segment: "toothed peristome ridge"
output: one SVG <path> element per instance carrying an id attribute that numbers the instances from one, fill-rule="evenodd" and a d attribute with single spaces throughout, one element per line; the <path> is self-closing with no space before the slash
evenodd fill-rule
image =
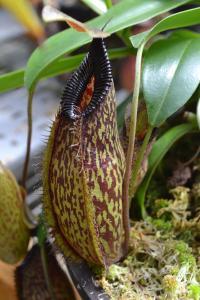
<path id="1" fill-rule="evenodd" d="M 102 72 L 94 75 L 102 79 L 102 91 L 96 82 L 93 92 L 93 97 L 79 118 L 75 118 L 74 101 L 78 102 L 77 96 L 73 98 L 71 107 L 67 97 L 74 96 L 79 88 L 68 83 L 66 87 L 73 86 L 74 90 L 65 90 L 65 97 L 61 102 L 61 109 L 58 113 L 52 127 L 44 159 L 43 174 L 44 200 L 44 207 L 47 223 L 51 228 L 57 245 L 66 257 L 71 257 L 72 251 L 89 262 L 100 265 L 106 266 L 120 259 L 123 252 L 122 245 L 124 241 L 124 234 L 122 212 L 122 187 L 125 165 L 125 160 L 117 129 L 116 116 L 115 89 L 110 76 L 111 70 L 104 44 L 100 41 L 104 51 L 102 58 L 98 56 L 98 50 L 101 54 L 101 49 L 97 49 L 97 64 L 95 60 L 95 50 L 94 45 L 100 43 L 96 40 L 92 43 L 89 54 L 81 65 L 81 74 L 89 74 L 87 69 L 84 73 L 84 63 L 87 67 L 91 64 L 84 62 L 91 56 L 96 72 Z M 88 75 L 84 83 L 82 79 L 82 88 L 88 85 Z M 104 82 L 104 74 L 108 74 L 108 81 Z M 103 66 L 108 66 L 108 70 L 104 70 Z M 91 111 L 87 110 L 91 106 Z M 78 70 L 75 74 L 79 74 Z M 99 95 L 99 99 L 95 98 Z"/>
<path id="2" fill-rule="evenodd" d="M 0 162 L 0 260 L 10 264 L 15 264 L 26 255 L 27 250 L 30 236 L 30 232 L 26 226 L 23 219 L 23 214 L 22 209 L 23 201 L 19 185 L 17 183 L 15 178 L 11 172 Z"/>
<path id="3" fill-rule="evenodd" d="M 85 58 L 77 71 L 73 73 L 64 90 L 61 100 L 61 111 L 64 116 L 72 120 L 76 120 L 79 115 L 77 109 L 80 99 L 86 88 L 88 83 L 93 75 L 95 79 L 94 87 L 94 91 L 90 102 L 86 108 L 82 113 L 83 117 L 89 115 L 99 104 L 103 102 L 110 88 L 112 81 L 112 72 L 110 63 L 105 45 L 103 39 L 94 39 L 90 47 L 89 52 Z"/>

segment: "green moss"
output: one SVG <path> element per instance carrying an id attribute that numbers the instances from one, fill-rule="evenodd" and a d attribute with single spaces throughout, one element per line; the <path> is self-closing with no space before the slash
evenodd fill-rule
<path id="1" fill-rule="evenodd" d="M 182 240 L 187 243 L 191 243 L 193 241 L 194 237 L 194 235 L 192 231 L 190 230 L 192 229 L 187 229 L 183 230 L 183 232 L 180 232 L 180 234 L 178 236 L 179 239 Z"/>
<path id="2" fill-rule="evenodd" d="M 181 266 L 185 265 L 189 265 L 190 268 L 192 268 L 196 267 L 196 260 L 194 256 L 192 255 L 191 250 L 187 244 L 183 241 L 178 241 L 175 248 L 178 254 L 178 256 L 179 262 Z"/>
<path id="3" fill-rule="evenodd" d="M 178 287 L 178 281 L 176 276 L 174 275 L 169 275 L 171 274 L 164 276 L 162 283 L 163 288 L 166 294 L 169 295 L 173 296 L 175 294 Z"/>
<path id="4" fill-rule="evenodd" d="M 190 297 L 194 300 L 200 300 L 200 285 L 195 284 L 191 284 L 188 288 L 189 296 Z"/>
<path id="5" fill-rule="evenodd" d="M 186 252 L 188 250 L 188 246 L 185 242 L 181 241 L 178 241 L 176 245 L 176 250 L 178 253 L 178 254 L 182 253 L 181 254 Z"/>
<path id="6" fill-rule="evenodd" d="M 152 179 L 149 187 L 147 193 L 145 203 L 146 208 L 151 214 L 152 216 L 154 213 L 154 209 L 155 203 L 154 205 L 155 200 L 164 197 L 162 196 L 166 194 L 165 188 L 166 188 L 160 180 L 158 180 Z"/>
<path id="7" fill-rule="evenodd" d="M 200 182 L 193 184 L 192 189 L 192 195 L 195 201 L 199 201 L 200 199 Z"/>
<path id="8" fill-rule="evenodd" d="M 171 268 L 170 275 L 174 275 L 177 276 L 179 272 L 179 268 L 180 269 L 178 265 L 175 265 L 175 266 Z"/>
<path id="9" fill-rule="evenodd" d="M 92 271 L 97 278 L 99 278 L 105 275 L 106 273 L 105 268 L 103 267 L 91 264 L 90 267 Z"/>
<path id="10" fill-rule="evenodd" d="M 166 221 L 162 219 L 153 219 L 152 222 L 153 225 L 155 225 L 156 229 L 162 232 L 166 233 L 172 230 L 173 224 L 172 225 L 171 221 Z"/>
<path id="11" fill-rule="evenodd" d="M 191 268 L 196 267 L 196 261 L 193 255 L 191 254 L 183 253 L 179 255 L 179 261 L 181 265 L 184 265 L 189 264 L 189 265 Z"/>
<path id="12" fill-rule="evenodd" d="M 191 189 L 184 187 L 177 187 L 170 191 L 172 195 L 171 199 L 154 199 L 153 214 L 144 221 L 133 222 L 130 234 L 130 251 L 125 260 L 110 267 L 107 273 L 100 281 L 100 283 L 113 300 L 148 300 L 152 299 L 161 300 L 200 300 L 200 278 L 199 257 L 200 241 L 198 233 L 199 231 L 199 212 L 200 204 L 197 200 L 196 213 L 195 217 L 190 210 L 193 206 L 193 194 L 198 185 Z"/>
<path id="13" fill-rule="evenodd" d="M 190 189 L 186 187 L 182 186 L 178 186 L 175 188 L 170 190 L 171 195 L 172 194 L 175 201 L 179 201 L 179 202 L 188 204 L 190 196 L 189 195 Z"/>
<path id="14" fill-rule="evenodd" d="M 146 221 L 135 222 L 131 230 L 130 252 L 124 261 L 109 267 L 106 275 L 101 278 L 100 283 L 113 300 L 123 300 L 127 299 L 134 300 L 145 300 L 152 299 L 161 300 L 165 299 L 170 300 L 177 300 L 182 299 L 187 300 L 198 299 L 196 295 L 199 289 L 192 287 L 194 283 L 200 286 L 200 274 L 192 248 L 185 242 L 181 240 L 177 240 L 172 222 L 167 222 L 161 219 L 148 218 Z"/>
<path id="15" fill-rule="evenodd" d="M 122 276 L 126 275 L 129 271 L 127 267 L 124 267 L 114 264 L 110 266 L 107 272 L 106 278 L 108 279 L 106 280 L 113 282 L 117 280 L 120 280 Z"/>
<path id="16" fill-rule="evenodd" d="M 169 200 L 167 199 L 159 199 L 155 200 L 155 201 L 153 210 L 155 214 L 161 209 L 169 206 Z"/>

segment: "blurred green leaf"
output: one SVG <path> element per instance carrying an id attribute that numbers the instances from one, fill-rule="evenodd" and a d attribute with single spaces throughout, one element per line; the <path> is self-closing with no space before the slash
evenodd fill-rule
<path id="1" fill-rule="evenodd" d="M 192 123 L 187 123 L 189 124 L 182 124 L 177 126 L 170 129 L 159 138 L 155 143 L 149 156 L 149 160 L 148 171 L 142 183 L 137 191 L 136 196 L 136 200 L 141 210 L 141 211 L 143 218 L 145 218 L 147 214 L 146 215 L 145 207 L 144 202 L 145 204 L 145 199 L 146 193 L 153 175 L 156 169 L 163 158 L 168 151 L 176 141 L 186 134 L 191 132 L 195 130 L 196 128 L 196 124 Z"/>
<path id="2" fill-rule="evenodd" d="M 170 40 L 172 38 L 180 38 L 178 39 L 182 38 L 185 39 L 196 38 L 200 38 L 200 33 L 195 32 L 190 30 L 184 29 L 180 30 L 178 30 L 171 32 L 170 36 Z"/>
<path id="3" fill-rule="evenodd" d="M 112 0 L 104 0 L 108 9 L 110 9 L 112 6 Z"/>
<path id="4" fill-rule="evenodd" d="M 5 74 L 1 75 L 0 78 L 0 93 L 15 89 L 23 86 L 24 84 L 24 71 L 25 70 L 21 69 L 19 70 Z"/>
<path id="5" fill-rule="evenodd" d="M 40 73 L 39 78 L 40 79 L 44 79 L 58 75 L 68 72 L 70 72 L 77 68 L 85 56 L 86 55 L 84 52 L 83 54 L 79 54 L 71 57 L 61 58 L 60 58 L 52 63 L 49 67 L 49 68 Z M 8 91 L 17 88 L 22 87 L 24 84 L 24 71 L 23 69 L 21 70 L 16 70 L 18 71 L 8 73 L 0 76 L 0 93 Z M 128 56 L 134 54 L 135 50 L 132 48 L 125 47 L 127 48 L 121 48 L 111 49 L 109 52 L 109 57 L 111 60 Z"/>
<path id="6" fill-rule="evenodd" d="M 145 21 L 157 15 L 189 2 L 189 0 L 178 0 L 180 1 L 168 0 L 163 1 L 157 0 L 123 0 L 109 9 L 106 13 L 88 22 L 88 25 L 92 27 L 100 28 L 108 22 L 106 28 L 106 32 L 113 33 L 128 27 Z M 67 29 L 51 37 L 47 40 L 39 47 L 34 51 L 28 62 L 25 74 L 25 85 L 27 89 L 32 90 L 42 72 L 51 64 L 60 57 L 66 53 L 74 50 L 91 41 L 91 38 L 86 34 L 77 32 L 72 29 Z"/>
<path id="7" fill-rule="evenodd" d="M 144 65 L 142 77 L 143 85 L 143 91 L 148 113 L 149 122 L 152 126 L 157 127 L 167 119 L 171 115 L 184 105 L 198 87 L 200 80 L 200 38 L 196 38 L 192 39 L 170 39 L 158 41 L 152 45 L 148 51 L 144 61 Z"/>
<path id="8" fill-rule="evenodd" d="M 138 48 L 141 44 L 145 42 L 145 43 L 151 38 L 159 33 L 164 31 L 178 28 L 191 26 L 193 25 L 200 24 L 200 8 L 195 8 L 193 9 L 192 9 L 177 13 L 169 16 L 165 18 L 159 22 L 153 27 L 149 30 L 130 37 L 132 44 L 135 48 Z"/>

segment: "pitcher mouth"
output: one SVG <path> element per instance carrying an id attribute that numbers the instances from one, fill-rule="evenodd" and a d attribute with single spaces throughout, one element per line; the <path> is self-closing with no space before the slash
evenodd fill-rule
<path id="1" fill-rule="evenodd" d="M 67 83 L 61 98 L 61 111 L 62 115 L 71 120 L 75 120 L 81 116 L 84 117 L 88 116 L 91 113 L 103 102 L 107 95 L 112 83 L 112 72 L 110 62 L 108 56 L 107 50 L 103 39 L 93 39 L 88 53 L 77 71 L 73 73 L 71 77 Z"/>

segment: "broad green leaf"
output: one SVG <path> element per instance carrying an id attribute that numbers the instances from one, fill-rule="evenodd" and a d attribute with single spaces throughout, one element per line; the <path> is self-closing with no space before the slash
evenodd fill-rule
<path id="1" fill-rule="evenodd" d="M 177 38 L 181 39 L 180 38 L 184 39 L 199 38 L 200 38 L 200 33 L 195 32 L 190 30 L 184 29 L 180 30 L 178 30 L 171 32 L 170 36 L 170 40 L 172 38 Z"/>
<path id="2" fill-rule="evenodd" d="M 105 2 L 102 0 L 81 0 L 83 3 L 89 7 L 95 12 L 100 15 L 106 12 L 107 10 L 107 8 Z"/>
<path id="3" fill-rule="evenodd" d="M 151 38 L 159 33 L 164 31 L 178 28 L 191 26 L 193 25 L 200 24 L 200 8 L 196 8 L 192 9 L 177 13 L 169 16 L 159 22 L 153 27 L 149 30 L 130 37 L 132 44 L 135 48 L 138 48 L 141 44 L 145 42 L 145 43 Z"/>
<path id="4" fill-rule="evenodd" d="M 157 0 L 123 0 L 111 8 L 104 14 L 87 23 L 91 27 L 101 28 L 108 22 L 106 28 L 106 32 L 113 33 L 128 27 L 142 22 L 162 13 L 189 2 L 189 0 L 178 0 L 180 1 L 168 0 L 163 1 Z M 51 37 L 41 46 L 34 51 L 28 62 L 25 74 L 25 85 L 27 89 L 32 90 L 38 79 L 41 72 L 42 72 L 51 64 L 65 53 L 72 51 L 91 41 L 91 38 L 86 34 L 77 32 L 72 29 L 67 29 Z"/>
<path id="5" fill-rule="evenodd" d="M 157 127 L 167 119 L 171 115 L 184 105 L 198 87 L 200 80 L 200 38 L 196 38 L 192 39 L 170 39 L 158 41 L 152 45 L 148 51 L 144 61 L 144 65 L 142 77 L 144 98 L 147 105 L 147 107 L 149 122 L 152 126 Z"/>
<path id="6" fill-rule="evenodd" d="M 80 63 L 86 54 L 84 52 L 83 54 L 79 54 L 71 57 L 61 58 L 53 62 L 54 63 L 49 66 L 49 68 L 40 73 L 39 78 L 40 79 L 44 79 L 72 71 L 79 66 Z M 23 69 L 12 72 L 0 76 L 0 93 L 8 91 L 17 88 L 22 87 L 24 84 L 24 71 Z M 132 48 L 117 48 L 115 49 L 111 49 L 109 52 L 109 57 L 111 60 L 128 56 L 134 54 L 135 50 Z"/>
<path id="7" fill-rule="evenodd" d="M 149 157 L 149 162 L 148 171 L 142 183 L 137 191 L 136 196 L 135 196 L 138 204 L 140 206 L 143 218 L 147 217 L 146 216 L 145 205 L 144 206 L 146 193 L 152 177 L 157 167 L 165 155 L 175 142 L 185 135 L 186 134 L 191 132 L 195 130 L 196 128 L 196 124 L 186 123 L 188 124 L 182 124 L 172 128 L 161 136 L 156 142 L 153 146 L 152 150 Z"/>

